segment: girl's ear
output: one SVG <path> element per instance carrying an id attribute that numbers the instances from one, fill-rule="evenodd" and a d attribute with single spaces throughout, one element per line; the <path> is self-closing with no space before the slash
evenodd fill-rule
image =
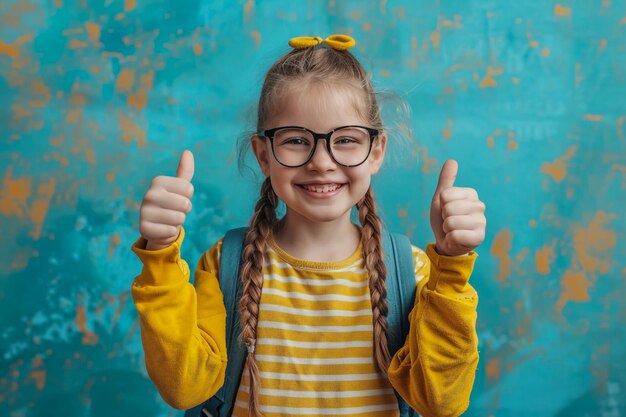
<path id="1" fill-rule="evenodd" d="M 269 166 L 269 157 L 270 157 L 267 145 L 265 140 L 254 134 L 251 138 L 251 145 L 256 158 L 259 164 L 263 174 L 268 178 L 270 173 Z"/>
<path id="2" fill-rule="evenodd" d="M 382 132 L 377 138 L 372 148 L 370 156 L 370 169 L 371 175 L 375 175 L 379 170 L 383 162 L 385 154 L 387 140 L 387 136 L 385 132 Z"/>

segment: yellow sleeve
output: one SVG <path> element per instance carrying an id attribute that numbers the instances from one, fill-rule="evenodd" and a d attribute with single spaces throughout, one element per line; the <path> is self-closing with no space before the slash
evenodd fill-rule
<path id="1" fill-rule="evenodd" d="M 223 385 L 227 360 L 225 336 L 226 313 L 218 280 L 220 242 L 203 254 L 197 265 L 194 276 L 194 287 L 189 282 L 190 271 L 186 261 L 179 255 L 184 236 L 182 227 L 179 237 L 171 246 L 157 250 L 145 250 L 146 240 L 140 237 L 131 248 L 143 263 L 142 273 L 135 278 L 132 287 L 132 295 L 139 316 L 141 335 L 147 371 L 165 401 L 178 410 L 191 408 L 207 400 Z"/>
<path id="2" fill-rule="evenodd" d="M 478 295 L 468 282 L 478 255 L 473 251 L 467 256 L 450 257 L 437 254 L 433 244 L 429 244 L 425 253 L 420 250 L 416 257 L 417 294 L 414 307 L 409 316 L 410 330 L 404 345 L 393 357 L 388 372 L 390 381 L 396 390 L 409 405 L 424 417 L 457 417 L 467 409 L 478 362 L 478 344 L 476 326 Z"/>

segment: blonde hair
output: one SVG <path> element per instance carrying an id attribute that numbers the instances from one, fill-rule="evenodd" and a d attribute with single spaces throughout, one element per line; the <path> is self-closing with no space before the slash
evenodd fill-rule
<path id="1" fill-rule="evenodd" d="M 259 101 L 257 123 L 257 131 L 268 128 L 265 124 L 272 114 L 280 109 L 280 103 L 285 94 L 313 86 L 323 88 L 342 88 L 354 98 L 355 109 L 370 126 L 382 132 L 383 126 L 375 93 L 370 79 L 363 67 L 351 53 L 324 47 L 314 47 L 294 50 L 279 58 L 270 68 L 265 78 Z M 240 278 L 243 285 L 242 297 L 239 304 L 242 329 L 241 338 L 248 348 L 246 363 L 249 372 L 250 386 L 249 416 L 262 417 L 259 406 L 260 376 L 254 353 L 260 300 L 263 283 L 263 269 L 268 240 L 277 222 L 276 211 L 278 199 L 272 188 L 270 178 L 266 178 L 261 188 L 260 196 L 250 223 L 242 255 L 242 266 Z M 386 374 L 390 361 L 390 355 L 387 343 L 387 316 L 388 310 L 386 284 L 386 270 L 381 242 L 382 224 L 377 214 L 371 187 L 357 205 L 361 227 L 361 239 L 364 262 L 368 273 L 373 319 L 374 359 L 379 372 Z"/>

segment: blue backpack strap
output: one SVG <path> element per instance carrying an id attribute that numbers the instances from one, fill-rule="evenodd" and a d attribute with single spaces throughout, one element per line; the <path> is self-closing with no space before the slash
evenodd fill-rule
<path id="1" fill-rule="evenodd" d="M 404 235 L 383 231 L 382 241 L 387 271 L 387 290 L 388 312 L 387 318 L 390 337 L 388 343 L 391 357 L 403 346 L 409 330 L 409 321 L 408 316 L 414 304 L 416 289 L 416 282 L 414 268 L 414 260 L 410 240 Z"/>
<path id="2" fill-rule="evenodd" d="M 382 242 L 387 272 L 387 291 L 388 313 L 387 317 L 388 327 L 388 345 L 391 357 L 402 347 L 408 334 L 410 325 L 408 316 L 413 307 L 415 299 L 417 286 L 414 268 L 414 258 L 410 241 L 405 235 L 387 232 L 383 229 Z M 401 417 L 415 417 L 419 415 L 408 406 L 404 400 L 396 393 L 398 400 Z"/>
<path id="3" fill-rule="evenodd" d="M 241 329 L 238 306 L 238 302 L 241 297 L 242 288 L 239 277 L 241 262 L 241 254 L 248 229 L 244 227 L 230 230 L 226 233 L 222 245 L 219 264 L 219 280 L 226 311 L 226 334 L 227 356 L 228 360 L 224 384 L 209 400 L 187 411 L 184 417 L 204 417 L 208 415 L 215 417 L 231 416 L 237 390 L 239 386 L 245 359 L 245 350 L 238 340 Z"/>

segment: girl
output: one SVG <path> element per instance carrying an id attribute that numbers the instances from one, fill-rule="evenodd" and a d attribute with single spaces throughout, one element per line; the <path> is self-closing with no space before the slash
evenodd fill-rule
<path id="1" fill-rule="evenodd" d="M 242 255 L 241 341 L 247 346 L 246 362 L 233 410 L 233 416 L 341 415 L 352 416 L 400 415 L 394 391 L 423 416 L 457 416 L 467 408 L 478 360 L 476 326 L 477 294 L 468 282 L 477 255 L 473 250 L 483 241 L 486 223 L 483 204 L 472 188 L 453 187 L 458 167 L 453 159 L 444 163 L 431 206 L 431 222 L 436 242 L 429 244 L 425 252 L 413 246 L 417 291 L 405 344 L 392 358 L 387 345 L 387 327 L 386 274 L 381 243 L 381 221 L 377 215 L 370 182 L 383 162 L 387 141 L 371 81 L 360 64 L 348 50 L 355 41 L 346 35 L 334 35 L 325 40 L 317 37 L 291 39 L 292 50 L 278 60 L 267 73 L 259 101 L 257 133 L 251 137 L 252 150 L 266 179 L 248 231 Z M 140 237 L 132 248 L 144 265 L 131 290 L 139 314 L 147 371 L 165 400 L 175 408 L 191 408 L 211 397 L 223 385 L 226 365 L 225 312 L 218 277 L 222 239 L 202 255 L 195 271 L 193 287 L 189 282 L 190 269 L 179 253 L 185 235 L 182 225 L 192 205 L 194 162 L 191 152 L 183 152 L 175 177 L 156 176 L 144 197 L 140 212 Z M 275 216 L 278 198 L 285 203 L 286 213 L 280 220 Z M 360 226 L 351 223 L 351 208 L 358 208 Z"/>

